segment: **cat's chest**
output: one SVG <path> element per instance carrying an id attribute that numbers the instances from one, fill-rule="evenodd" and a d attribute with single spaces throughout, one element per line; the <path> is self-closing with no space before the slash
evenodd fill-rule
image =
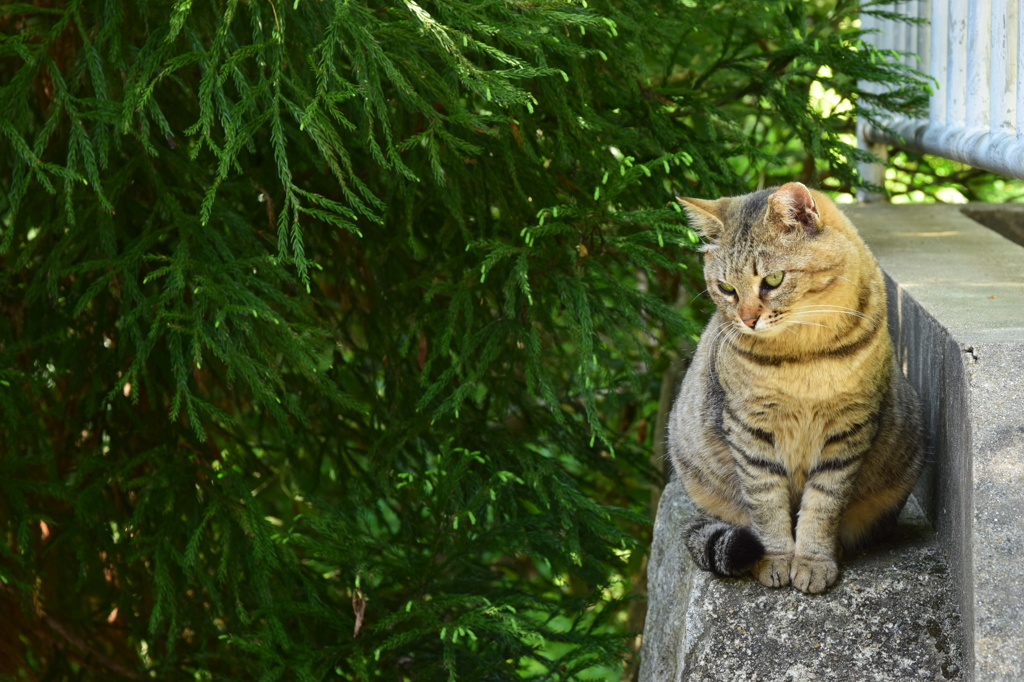
<path id="1" fill-rule="evenodd" d="M 803 365 L 782 365 L 775 367 L 750 369 L 737 366 L 720 374 L 726 401 L 730 410 L 752 426 L 772 434 L 777 451 L 785 457 L 789 471 L 806 470 L 818 454 L 828 434 L 845 430 L 850 422 L 869 412 L 877 394 L 871 387 L 871 379 L 862 367 L 837 363 L 807 363 Z"/>
<path id="2" fill-rule="evenodd" d="M 847 396 L 864 392 L 871 380 L 859 363 L 841 363 L 829 361 L 813 361 L 804 363 L 786 363 L 775 366 L 754 367 L 741 363 L 720 363 L 719 368 L 720 380 L 727 393 L 737 398 L 772 403 L 771 408 L 781 415 L 786 413 L 801 414 L 843 399 Z"/>

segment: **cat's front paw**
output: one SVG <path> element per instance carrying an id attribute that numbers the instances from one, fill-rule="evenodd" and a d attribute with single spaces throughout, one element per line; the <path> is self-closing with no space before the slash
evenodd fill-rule
<path id="1" fill-rule="evenodd" d="M 793 586 L 805 593 L 819 594 L 835 583 L 838 576 L 838 567 L 836 562 L 831 558 L 819 559 L 812 559 L 798 556 L 793 559 L 790 571 Z"/>
<path id="2" fill-rule="evenodd" d="M 756 563 L 753 568 L 753 573 L 762 584 L 769 587 L 782 587 L 790 584 L 792 554 L 783 555 L 767 555 Z"/>

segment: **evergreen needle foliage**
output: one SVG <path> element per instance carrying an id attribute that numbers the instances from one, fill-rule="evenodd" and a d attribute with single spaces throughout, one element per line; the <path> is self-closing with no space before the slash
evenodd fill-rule
<path id="1" fill-rule="evenodd" d="M 581 679 L 620 675 L 644 603 L 634 600 L 649 536 L 649 487 L 660 484 L 649 463 L 660 378 L 682 339 L 697 337 L 703 315 L 695 242 L 672 196 L 716 196 L 783 179 L 855 181 L 852 116 L 924 104 L 920 76 L 860 42 L 856 3 L 581 0 L 146 0 L 39 0 L 4 4 L 0 21 L 0 670 L 10 680 L 446 680 Z M 823 113 L 810 96 L 815 82 L 851 105 L 842 116 Z M 893 84 L 885 97 L 858 93 L 857 79 Z"/>

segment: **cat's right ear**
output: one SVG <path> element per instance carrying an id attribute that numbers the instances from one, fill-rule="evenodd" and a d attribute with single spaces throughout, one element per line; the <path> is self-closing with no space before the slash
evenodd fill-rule
<path id="1" fill-rule="evenodd" d="M 724 230 L 723 216 L 725 207 L 722 199 L 716 200 L 676 197 L 677 201 L 685 208 L 689 217 L 689 225 L 701 236 L 712 241 L 717 241 Z"/>

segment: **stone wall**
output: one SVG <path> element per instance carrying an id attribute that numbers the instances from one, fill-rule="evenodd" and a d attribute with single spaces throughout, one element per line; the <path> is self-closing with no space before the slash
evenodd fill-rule
<path id="1" fill-rule="evenodd" d="M 1024 559 L 1024 248 L 1006 238 L 1015 236 L 1024 215 L 1016 207 L 933 205 L 901 206 L 883 205 L 858 206 L 847 211 L 876 255 L 887 276 L 890 305 L 890 329 L 907 374 L 925 403 L 926 431 L 933 464 L 917 489 L 926 511 L 938 528 L 940 542 L 948 555 L 963 624 L 961 635 L 966 670 L 977 680 L 1024 680 L 1024 580 L 1018 566 Z M 999 234 L 966 217 L 965 212 L 1000 227 Z"/>

